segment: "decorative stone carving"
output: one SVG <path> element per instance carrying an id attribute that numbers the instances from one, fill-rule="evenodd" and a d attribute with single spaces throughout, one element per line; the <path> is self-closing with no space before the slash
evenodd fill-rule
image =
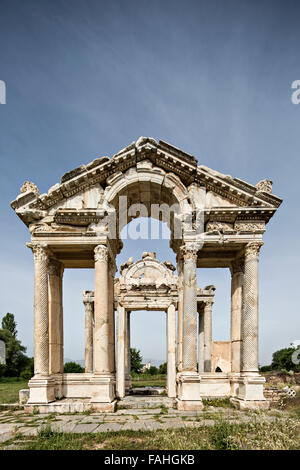
<path id="1" fill-rule="evenodd" d="M 94 252 L 94 256 L 95 262 L 100 261 L 108 261 L 108 250 L 107 246 L 103 245 L 99 245 L 95 247 Z"/>
<path id="2" fill-rule="evenodd" d="M 45 244 L 41 244 L 27 243 L 27 245 L 32 251 L 34 255 L 34 260 L 37 261 L 44 261 L 48 262 L 49 260 L 50 251 L 47 245 Z"/>
<path id="3" fill-rule="evenodd" d="M 197 261 L 198 245 L 197 243 L 187 243 L 181 247 L 180 250 L 184 260 L 189 260 L 189 259 Z"/>
<path id="4" fill-rule="evenodd" d="M 37 197 L 41 194 L 40 193 L 37 187 L 33 182 L 25 181 L 20 189 L 20 190 L 22 194 L 28 192 L 33 192 Z"/>
<path id="5" fill-rule="evenodd" d="M 272 187 L 273 183 L 271 180 L 266 179 L 259 181 L 256 185 L 257 191 L 261 192 L 272 193 Z"/>
<path id="6" fill-rule="evenodd" d="M 206 232 L 215 231 L 221 232 L 222 233 L 225 231 L 232 231 L 233 229 L 233 224 L 229 223 L 221 222 L 208 222 L 206 226 Z"/>
<path id="7" fill-rule="evenodd" d="M 247 232 L 264 231 L 265 229 L 265 222 L 263 221 L 253 221 L 249 222 L 243 221 L 236 221 L 234 227 L 238 232 Z"/>
<path id="8" fill-rule="evenodd" d="M 245 259 L 247 260 L 251 259 L 255 259 L 259 257 L 259 253 L 262 245 L 263 245 L 263 242 L 250 242 L 252 243 L 248 243 L 245 248 Z"/>
<path id="9" fill-rule="evenodd" d="M 48 266 L 48 271 L 49 275 L 58 276 L 58 277 L 62 275 L 63 270 L 63 266 L 62 263 L 55 259 L 51 258 L 50 258 Z"/>

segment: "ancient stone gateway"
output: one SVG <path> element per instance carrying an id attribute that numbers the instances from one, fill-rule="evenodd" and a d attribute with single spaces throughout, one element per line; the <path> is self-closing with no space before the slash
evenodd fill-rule
<path id="1" fill-rule="evenodd" d="M 11 205 L 30 231 L 31 241 L 28 245 L 34 254 L 34 347 L 35 369 L 33 378 L 29 381 L 30 395 L 27 407 L 38 406 L 43 410 L 52 403 L 57 411 L 69 410 L 71 399 L 77 398 L 77 407 L 114 411 L 116 395 L 122 397 L 131 386 L 129 372 L 130 312 L 136 309 L 163 310 L 167 315 L 168 371 L 167 390 L 170 397 L 176 398 L 179 410 L 201 410 L 203 397 L 230 397 L 237 406 L 251 408 L 268 405 L 263 394 L 264 379 L 258 372 L 258 260 L 266 225 L 281 203 L 281 199 L 272 194 L 272 181 L 262 180 L 255 186 L 199 165 L 194 157 L 162 141 L 142 137 L 112 157 L 98 158 L 69 172 L 45 194 L 40 195 L 34 183 L 24 182 L 21 193 Z M 63 332 L 62 281 L 64 269 L 95 268 L 95 292 L 84 292 L 86 322 L 85 374 L 63 374 Z M 115 279 L 116 267 L 115 258 L 122 248 L 119 232 L 137 215 L 153 217 L 167 222 L 171 232 L 170 246 L 177 255 L 177 276 L 171 263 L 157 260 L 153 253 L 145 253 L 142 259 L 135 262 L 131 259 L 121 267 L 120 279 Z M 211 326 L 214 286 L 198 289 L 196 281 L 196 268 L 230 268 L 231 276 L 231 338 L 229 343 L 220 345 L 212 342 Z M 223 363 L 226 370 L 216 374 L 214 365 Z M 117 313 L 117 349 L 115 337 L 115 309 Z"/>

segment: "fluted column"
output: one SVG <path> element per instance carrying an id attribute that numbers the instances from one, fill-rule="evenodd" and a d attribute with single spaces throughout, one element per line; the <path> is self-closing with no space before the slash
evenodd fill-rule
<path id="1" fill-rule="evenodd" d="M 62 288 L 63 265 L 58 261 L 50 257 L 48 268 L 49 278 L 49 370 L 50 374 L 63 373 L 63 321 Z"/>
<path id="2" fill-rule="evenodd" d="M 89 300 L 84 300 L 85 314 L 85 373 L 93 373 L 93 333 L 94 327 L 93 322 L 94 324 L 93 313 L 93 303 Z"/>
<path id="3" fill-rule="evenodd" d="M 196 273 L 197 251 L 196 247 L 187 245 L 185 245 L 182 250 L 184 260 L 183 267 L 183 349 L 182 366 L 183 372 L 197 372 L 197 290 Z"/>
<path id="4" fill-rule="evenodd" d="M 198 348 L 198 365 L 199 363 L 198 369 L 199 373 L 203 373 L 204 371 L 204 312 L 202 307 L 199 313 L 199 327 Z"/>
<path id="5" fill-rule="evenodd" d="M 242 334 L 242 372 L 245 374 L 257 374 L 258 370 L 258 270 L 259 252 L 263 242 L 251 242 L 246 245 L 245 250 L 245 263 L 244 272 L 243 295 L 243 305 L 241 330 Z"/>
<path id="6" fill-rule="evenodd" d="M 182 353 L 183 331 L 183 260 L 180 256 L 177 263 L 178 279 L 178 312 L 177 335 L 177 364 L 178 372 L 182 372 Z"/>
<path id="7" fill-rule="evenodd" d="M 49 253 L 47 246 L 39 244 L 37 245 L 31 244 L 28 246 L 32 249 L 34 256 L 34 370 L 35 376 L 49 376 L 49 315 L 48 292 L 48 271 Z"/>
<path id="8" fill-rule="evenodd" d="M 94 300 L 94 374 L 109 374 L 111 371 L 111 360 L 109 356 L 110 348 L 110 318 L 109 299 L 108 262 L 108 248 L 104 245 L 99 245 L 95 247 L 95 277 Z"/>
<path id="9" fill-rule="evenodd" d="M 125 341 L 126 315 L 126 312 L 124 307 L 118 304 L 117 315 L 117 367 L 116 382 L 117 396 L 121 398 L 125 396 L 125 358 L 126 354 Z"/>
<path id="10" fill-rule="evenodd" d="M 175 305 L 171 304 L 168 308 L 167 313 L 167 383 L 168 397 L 172 398 L 176 398 L 176 314 Z"/>
<path id="11" fill-rule="evenodd" d="M 235 373 L 239 373 L 241 369 L 241 332 L 242 310 L 242 304 L 244 269 L 244 258 L 238 258 L 232 262 L 231 271 L 231 371 Z"/>

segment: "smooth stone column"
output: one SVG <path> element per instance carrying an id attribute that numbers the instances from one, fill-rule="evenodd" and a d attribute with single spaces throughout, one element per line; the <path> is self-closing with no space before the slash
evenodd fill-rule
<path id="1" fill-rule="evenodd" d="M 58 261 L 54 259 L 50 259 L 48 268 L 49 278 L 49 373 L 54 374 L 63 373 L 63 316 L 62 293 L 62 287 L 63 265 Z"/>
<path id="2" fill-rule="evenodd" d="M 94 374 L 110 374 L 111 370 L 111 360 L 109 356 L 110 350 L 110 316 L 109 299 L 108 262 L 108 248 L 104 245 L 99 245 L 95 247 L 95 278 L 94 301 L 94 350 L 93 354 L 94 358 Z"/>
<path id="3" fill-rule="evenodd" d="M 199 373 L 203 373 L 204 371 L 204 314 L 203 307 L 199 313 L 199 327 L 198 348 L 198 367 Z"/>
<path id="4" fill-rule="evenodd" d="M 213 302 L 209 301 L 205 303 L 204 310 L 204 372 L 211 372 L 211 356 L 212 334 L 212 308 Z"/>
<path id="5" fill-rule="evenodd" d="M 49 317 L 48 274 L 49 253 L 46 246 L 33 244 L 29 246 L 32 250 L 34 255 L 34 370 L 35 376 L 49 376 Z"/>
<path id="6" fill-rule="evenodd" d="M 177 364 L 178 372 L 182 372 L 182 353 L 183 331 L 183 261 L 181 257 L 177 261 L 178 281 L 178 313 L 177 336 Z"/>
<path id="7" fill-rule="evenodd" d="M 231 371 L 234 373 L 239 373 L 241 369 L 241 332 L 242 310 L 243 283 L 244 273 L 243 271 L 244 267 L 244 258 L 240 258 L 232 261 L 231 272 Z"/>
<path id="8" fill-rule="evenodd" d="M 126 389 L 130 389 L 131 387 L 131 363 L 130 342 L 130 316 L 131 312 L 130 311 L 126 311 L 126 315 L 125 338 L 125 375 Z"/>
<path id="9" fill-rule="evenodd" d="M 116 385 L 116 389 L 117 395 L 120 399 L 125 396 L 125 358 L 126 354 L 125 341 L 126 315 L 126 312 L 124 307 L 118 304 L 117 315 L 117 362 Z"/>
<path id="10" fill-rule="evenodd" d="M 176 398 L 176 312 L 174 304 L 172 304 L 168 307 L 167 314 L 167 385 L 168 397 L 172 398 Z"/>
<path id="11" fill-rule="evenodd" d="M 184 263 L 183 268 L 183 347 L 182 368 L 183 372 L 197 372 L 197 288 L 196 273 L 197 251 L 196 249 L 190 248 L 185 246 L 183 250 Z"/>
<path id="12" fill-rule="evenodd" d="M 85 373 L 93 373 L 93 332 L 94 328 L 93 323 L 94 323 L 93 314 L 93 307 L 92 302 L 88 300 L 84 300 L 85 314 Z"/>
<path id="13" fill-rule="evenodd" d="M 114 278 L 116 270 L 115 262 L 110 259 L 109 262 L 108 285 L 108 290 L 109 312 L 109 344 L 110 372 L 116 372 L 115 355 L 115 321 L 114 298 Z"/>
<path id="14" fill-rule="evenodd" d="M 243 305 L 241 330 L 242 334 L 242 370 L 243 374 L 256 375 L 258 372 L 258 270 L 259 252 L 263 242 L 251 242 L 246 245 L 245 252 L 245 265 L 244 272 L 243 295 Z"/>

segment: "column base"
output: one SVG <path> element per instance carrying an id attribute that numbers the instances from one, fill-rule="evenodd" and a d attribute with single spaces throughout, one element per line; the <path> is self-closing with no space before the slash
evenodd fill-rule
<path id="1" fill-rule="evenodd" d="M 181 400 L 177 399 L 177 409 L 180 411 L 202 411 L 203 407 L 203 403 L 202 400 L 197 400 L 199 401 L 193 400 L 195 401 L 187 400 L 189 401 Z"/>
<path id="2" fill-rule="evenodd" d="M 200 378 L 198 373 L 194 372 L 183 372 L 177 375 L 178 391 L 178 395 L 177 404 L 178 410 L 185 411 L 199 411 L 203 409 L 203 405 L 200 393 Z"/>
<path id="3" fill-rule="evenodd" d="M 104 408 L 109 404 L 113 404 L 111 403 L 114 402 L 116 394 L 115 387 L 116 389 L 116 382 L 114 374 L 95 374 L 91 377 L 90 382 L 91 397 L 90 401 L 96 409 L 101 409 L 102 403 Z"/>
<path id="4" fill-rule="evenodd" d="M 254 373 L 241 373 L 240 376 L 235 375 L 231 377 L 231 387 L 233 396 L 231 400 L 233 404 L 237 407 L 241 409 L 256 409 L 260 408 L 267 409 L 269 408 L 269 403 L 264 396 L 264 388 L 265 378 L 261 376 L 257 373 L 253 372 Z"/>
<path id="5" fill-rule="evenodd" d="M 34 376 L 28 383 L 29 388 L 30 390 L 28 404 L 45 404 L 50 402 L 55 401 L 55 379 L 50 376 Z"/>
<path id="6" fill-rule="evenodd" d="M 235 408 L 242 410 L 268 410 L 270 406 L 270 402 L 266 400 L 245 400 L 237 398 L 230 398 L 231 403 L 233 404 Z"/>

